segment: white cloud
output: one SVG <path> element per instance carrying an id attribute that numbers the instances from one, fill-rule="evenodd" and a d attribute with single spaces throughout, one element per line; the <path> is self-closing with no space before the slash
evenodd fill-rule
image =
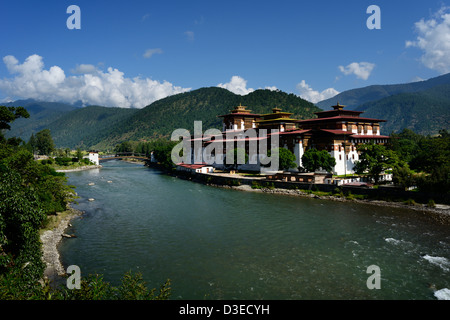
<path id="1" fill-rule="evenodd" d="M 144 58 L 150 58 L 155 54 L 161 54 L 163 53 L 162 49 L 158 48 L 153 48 L 155 49 L 147 49 L 143 55 Z"/>
<path id="2" fill-rule="evenodd" d="M 242 95 L 246 95 L 249 93 L 253 92 L 255 90 L 252 88 L 247 88 L 247 80 L 244 79 L 238 76 L 233 76 L 230 81 L 231 82 L 225 83 L 226 84 L 221 83 L 216 86 L 223 88 L 224 88 L 236 94 Z"/>
<path id="3" fill-rule="evenodd" d="M 324 90 L 321 92 L 312 89 L 305 81 L 306 80 L 303 80 L 299 83 L 298 83 L 296 87 L 299 92 L 299 95 L 301 98 L 313 103 L 316 103 L 323 100 L 333 97 L 338 94 L 339 94 L 339 92 L 333 88 L 329 88 Z"/>
<path id="4" fill-rule="evenodd" d="M 88 64 L 79 64 L 81 65 L 77 65 L 76 68 L 71 70 L 72 73 L 77 74 L 90 74 L 98 72 L 98 70 L 94 65 Z"/>
<path id="5" fill-rule="evenodd" d="M 57 66 L 53 66 L 48 70 L 44 69 L 43 57 L 37 55 L 31 55 L 22 64 L 13 56 L 5 56 L 3 60 L 8 70 L 14 77 L 0 79 L 0 90 L 10 98 L 32 98 L 47 101 L 61 101 L 71 103 L 81 101 L 86 105 L 93 104 L 111 107 L 119 107 L 128 108 L 133 107 L 142 108 L 159 99 L 178 93 L 189 91 L 191 89 L 175 86 L 167 81 L 161 82 L 147 78 L 136 77 L 132 78 L 126 78 L 123 73 L 117 69 L 109 67 L 106 72 L 99 70 L 92 65 L 78 65 L 74 70 L 78 75 L 67 77 L 62 69 Z"/>
<path id="6" fill-rule="evenodd" d="M 185 31 L 184 33 L 186 36 L 188 41 L 194 41 L 195 37 L 195 35 L 193 31 Z"/>
<path id="7" fill-rule="evenodd" d="M 443 7 L 428 20 L 421 19 L 421 20 L 415 23 L 415 28 L 418 35 L 416 41 L 406 41 L 406 47 L 416 47 L 422 50 L 423 54 L 421 57 L 421 61 L 425 66 L 442 74 L 450 72 L 450 7 Z"/>
<path id="8" fill-rule="evenodd" d="M 341 66 L 338 67 L 340 71 L 346 75 L 353 74 L 357 76 L 355 77 L 365 80 L 367 80 L 375 66 L 375 64 L 367 62 L 353 62 L 346 66 L 347 67 Z"/>
<path id="9" fill-rule="evenodd" d="M 273 91 L 278 91 L 279 89 L 275 86 L 267 86 L 263 89 Z"/>

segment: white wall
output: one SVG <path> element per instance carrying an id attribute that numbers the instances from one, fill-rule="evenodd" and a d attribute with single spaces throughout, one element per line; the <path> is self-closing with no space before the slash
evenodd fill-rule
<path id="1" fill-rule="evenodd" d="M 89 160 L 94 163 L 94 164 L 99 165 L 99 160 L 98 153 L 94 153 L 90 152 L 89 155 Z"/>

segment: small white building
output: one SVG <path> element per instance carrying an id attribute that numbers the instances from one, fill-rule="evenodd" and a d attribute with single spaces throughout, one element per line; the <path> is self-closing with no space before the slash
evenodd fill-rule
<path id="1" fill-rule="evenodd" d="M 97 151 L 89 151 L 88 159 L 93 163 L 97 165 L 99 165 L 99 156 Z"/>
<path id="2" fill-rule="evenodd" d="M 192 173 L 213 173 L 214 169 L 212 165 L 206 164 L 205 163 L 199 164 L 190 164 L 181 163 L 177 164 L 176 169 L 179 171 L 184 171 Z"/>

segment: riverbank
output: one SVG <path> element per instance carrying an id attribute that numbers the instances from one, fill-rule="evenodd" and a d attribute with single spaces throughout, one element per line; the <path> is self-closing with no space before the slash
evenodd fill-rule
<path id="1" fill-rule="evenodd" d="M 343 201 L 354 202 L 379 206 L 391 207 L 409 209 L 421 215 L 431 219 L 441 224 L 450 225 L 450 205 L 445 203 L 437 203 L 430 206 L 430 203 L 424 204 L 409 198 L 415 194 L 409 193 L 405 200 L 400 200 L 394 196 L 394 190 L 384 191 L 377 195 L 380 190 L 371 189 L 351 188 L 348 190 L 341 190 L 340 194 L 336 194 L 333 189 L 339 189 L 337 186 L 325 185 L 309 185 L 309 190 L 303 187 L 299 184 L 268 180 L 263 178 L 247 177 L 239 177 L 235 175 L 227 174 L 202 174 L 198 173 L 192 174 L 180 172 L 172 172 L 164 171 L 169 175 L 207 185 L 224 188 L 229 188 L 242 191 L 259 192 L 297 196 L 343 202 Z M 374 191 L 375 196 L 367 192 Z"/>
<path id="2" fill-rule="evenodd" d="M 55 216 L 50 218 L 51 220 L 45 229 L 41 230 L 41 234 L 40 237 L 42 245 L 42 251 L 43 253 L 42 258 L 46 266 L 43 276 L 53 282 L 56 281 L 66 273 L 60 260 L 60 256 L 58 246 L 63 237 L 71 237 L 65 234 L 65 230 L 70 226 L 70 221 L 74 218 L 83 214 L 81 211 L 72 208 L 68 206 L 67 210 L 59 213 Z"/>
<path id="3" fill-rule="evenodd" d="M 65 169 L 57 169 L 54 171 L 59 172 L 72 172 L 88 170 L 93 169 L 98 169 L 103 167 L 100 165 L 90 165 L 88 166 L 82 166 L 77 168 Z"/>
<path id="4" fill-rule="evenodd" d="M 242 191 L 252 192 L 256 192 L 297 196 L 319 199 L 344 202 L 352 202 L 380 206 L 400 208 L 408 209 L 416 211 L 419 214 L 425 215 L 430 218 L 442 224 L 450 225 L 450 205 L 442 205 L 438 204 L 433 207 L 423 204 L 416 203 L 414 205 L 402 203 L 404 202 L 387 201 L 368 199 L 349 199 L 344 196 L 322 195 L 312 192 L 305 192 L 304 190 L 296 189 L 266 188 L 253 188 L 248 185 L 233 186 L 215 185 L 210 185 L 212 186 L 229 188 Z"/>

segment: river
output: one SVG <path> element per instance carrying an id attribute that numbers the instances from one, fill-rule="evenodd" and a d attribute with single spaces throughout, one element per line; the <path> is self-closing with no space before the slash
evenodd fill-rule
<path id="1" fill-rule="evenodd" d="M 80 197 L 74 207 L 85 212 L 83 216 L 73 219 L 70 232 L 78 237 L 63 240 L 59 248 L 63 265 L 78 265 L 83 276 L 98 273 L 113 285 L 117 285 L 126 271 L 141 272 L 149 287 L 157 287 L 170 278 L 173 299 L 435 299 L 433 291 L 450 287 L 450 228 L 427 219 L 413 210 L 346 202 L 340 202 L 283 195 L 240 191 L 208 186 L 167 176 L 154 169 L 121 161 L 111 161 L 103 163 L 103 168 L 66 174 Z M 379 268 L 379 281 L 367 268 L 373 265 Z M 368 289 L 368 277 L 371 284 L 380 284 L 379 288 Z"/>

